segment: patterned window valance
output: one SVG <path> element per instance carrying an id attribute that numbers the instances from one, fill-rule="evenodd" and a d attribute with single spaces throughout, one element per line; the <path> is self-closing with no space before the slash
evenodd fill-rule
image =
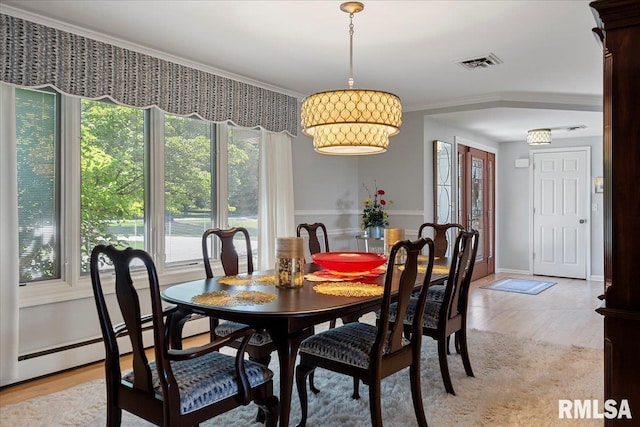
<path id="1" fill-rule="evenodd" d="M 204 119 L 219 122 L 230 120 L 239 126 L 250 127 L 260 126 L 272 132 L 286 131 L 296 137 L 298 124 L 297 101 L 294 97 L 230 79 L 60 30 L 4 14 L 0 14 L 0 32 L 1 46 L 0 58 L 1 80 L 11 84 L 28 87 L 52 86 L 64 93 L 92 99 L 98 99 L 107 96 L 119 103 L 140 108 L 155 106 L 166 112 L 179 115 L 197 115 Z"/>

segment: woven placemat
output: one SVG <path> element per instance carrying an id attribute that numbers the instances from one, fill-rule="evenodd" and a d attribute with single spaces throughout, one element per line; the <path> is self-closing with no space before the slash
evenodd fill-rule
<path id="1" fill-rule="evenodd" d="M 205 293 L 192 297 L 191 301 L 195 303 L 201 304 L 221 306 L 252 305 L 258 305 L 270 302 L 276 299 L 276 295 L 258 291 L 244 291 L 232 292 L 224 290 L 226 291 L 215 291 Z"/>
<path id="2" fill-rule="evenodd" d="M 237 275 L 235 276 L 225 276 L 217 279 L 218 283 L 231 286 L 254 285 L 275 285 L 277 280 L 275 275 Z"/>
<path id="3" fill-rule="evenodd" d="M 448 274 L 449 272 L 449 267 L 445 266 L 435 265 L 433 267 L 432 274 Z M 427 266 L 423 265 L 418 265 L 417 270 L 418 273 L 426 273 Z M 397 267 L 400 271 L 404 270 L 404 266 L 402 265 Z"/>
<path id="4" fill-rule="evenodd" d="M 350 281 L 352 282 L 322 282 L 313 286 L 314 291 L 322 294 L 336 296 L 356 297 L 373 296 L 381 296 L 384 292 L 384 287 L 376 284 Z"/>

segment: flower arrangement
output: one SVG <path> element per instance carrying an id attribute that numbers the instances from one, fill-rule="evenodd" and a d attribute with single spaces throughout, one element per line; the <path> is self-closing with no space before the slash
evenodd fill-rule
<path id="1" fill-rule="evenodd" d="M 362 225 L 364 229 L 371 227 L 385 227 L 389 225 L 388 214 L 384 209 L 388 203 L 392 203 L 391 201 L 387 202 L 383 197 L 386 192 L 382 189 L 378 189 L 377 185 L 374 180 L 375 190 L 373 197 L 369 189 L 363 184 L 364 188 L 367 190 L 369 197 L 364 202 L 364 208 L 362 218 Z"/>

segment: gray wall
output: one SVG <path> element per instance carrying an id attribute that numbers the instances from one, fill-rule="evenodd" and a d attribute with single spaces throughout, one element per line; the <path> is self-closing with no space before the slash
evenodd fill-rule
<path id="1" fill-rule="evenodd" d="M 374 181 L 385 190 L 387 199 L 394 201 L 389 208 L 390 226 L 406 229 L 407 237 L 416 232 L 421 222 L 433 220 L 433 191 L 432 142 L 438 140 L 454 143 L 458 137 L 496 151 L 497 176 L 496 213 L 496 270 L 501 271 L 530 272 L 529 210 L 530 202 L 528 168 L 516 169 L 513 162 L 518 158 L 529 158 L 530 148 L 524 140 L 498 144 L 467 131 L 437 121 L 419 112 L 403 113 L 403 124 L 399 134 L 391 138 L 389 150 L 381 155 L 345 157 L 324 156 L 314 153 L 310 137 L 300 136 L 294 139 L 294 190 L 297 222 L 323 221 L 328 226 L 332 248 L 356 250 L 353 235 L 359 232 L 363 201 L 367 196 L 363 183 L 373 190 Z M 598 205 L 598 210 L 591 213 L 591 278 L 603 279 L 603 233 L 602 194 L 594 194 L 592 188 L 591 203 Z M 554 139 L 551 147 L 591 146 L 591 177 L 602 176 L 602 140 L 599 136 L 567 139 Z"/>

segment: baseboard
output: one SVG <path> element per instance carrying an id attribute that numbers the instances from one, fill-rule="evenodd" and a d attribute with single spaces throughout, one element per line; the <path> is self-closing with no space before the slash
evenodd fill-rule
<path id="1" fill-rule="evenodd" d="M 29 358 L 18 362 L 18 377 L 12 380 L 7 380 L 1 383 L 0 386 L 5 386 L 22 382 L 46 376 L 103 360 L 105 356 L 105 350 L 103 342 L 99 342 L 80 346 L 67 350 L 51 353 L 38 357 Z M 183 329 L 183 336 L 187 337 L 207 332 L 209 329 L 209 322 L 207 317 L 187 322 L 186 322 Z M 128 352 L 131 348 L 127 337 L 123 337 L 118 340 L 122 352 Z M 148 330 L 143 333 L 143 337 L 145 343 L 153 343 L 152 331 Z"/>
<path id="2" fill-rule="evenodd" d="M 590 276 L 589 280 L 591 281 L 604 282 L 604 276 L 602 275 L 590 275 Z"/>
<path id="3" fill-rule="evenodd" d="M 507 269 L 497 268 L 496 271 L 496 273 L 508 273 L 513 274 L 530 275 L 533 273 L 527 270 L 523 270 Z"/>

